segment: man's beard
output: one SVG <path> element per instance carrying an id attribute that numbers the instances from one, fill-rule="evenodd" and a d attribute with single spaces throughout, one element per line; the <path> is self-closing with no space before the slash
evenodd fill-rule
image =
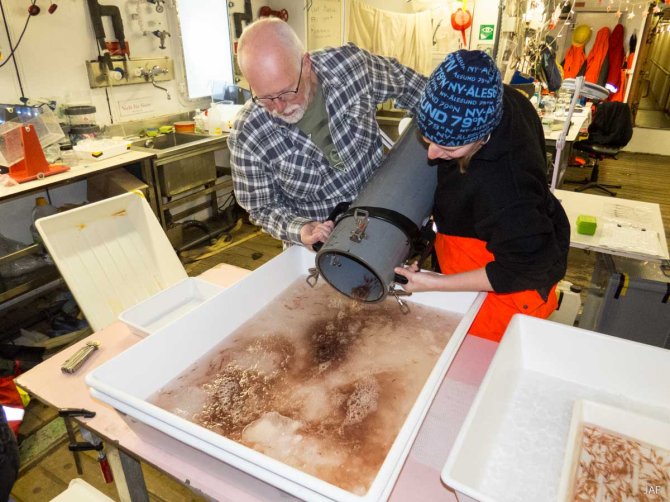
<path id="1" fill-rule="evenodd" d="M 287 105 L 287 106 L 282 113 L 276 111 L 272 111 L 272 115 L 290 124 L 294 124 L 300 121 L 303 117 L 306 111 L 308 105 L 304 104 L 300 105 L 298 104 Z"/>
<path id="2" fill-rule="evenodd" d="M 310 90 L 312 89 L 309 83 L 305 82 L 302 90 L 303 96 L 302 104 L 291 104 L 287 105 L 283 112 L 272 111 L 273 116 L 282 120 L 289 124 L 294 124 L 300 121 L 303 117 L 311 103 L 312 98 Z"/>

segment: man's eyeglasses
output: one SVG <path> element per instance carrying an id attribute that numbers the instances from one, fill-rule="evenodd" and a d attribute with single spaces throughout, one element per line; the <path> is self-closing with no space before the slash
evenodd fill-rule
<path id="1" fill-rule="evenodd" d="M 252 95 L 252 100 L 257 104 L 264 107 L 274 104 L 274 101 L 277 100 L 286 103 L 291 102 L 295 99 L 300 88 L 301 82 L 304 59 L 300 61 L 301 63 L 299 78 L 298 83 L 295 90 L 286 91 L 279 94 L 275 96 L 259 97 Z"/>

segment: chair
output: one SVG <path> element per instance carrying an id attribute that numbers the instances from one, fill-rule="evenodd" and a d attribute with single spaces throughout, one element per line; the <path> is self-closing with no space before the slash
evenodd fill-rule
<path id="1" fill-rule="evenodd" d="M 593 188 L 597 188 L 612 196 L 617 196 L 610 188 L 622 188 L 621 185 L 602 184 L 598 182 L 599 172 L 599 162 L 607 158 L 614 159 L 621 149 L 627 145 L 632 136 L 632 115 L 628 104 L 619 102 L 602 102 L 597 108 L 592 121 L 588 128 L 589 136 L 586 140 L 578 141 L 573 144 L 573 150 L 585 153 L 593 160 L 591 176 L 581 181 L 573 181 L 567 180 L 563 183 L 582 184 L 574 191 L 581 192 Z"/>

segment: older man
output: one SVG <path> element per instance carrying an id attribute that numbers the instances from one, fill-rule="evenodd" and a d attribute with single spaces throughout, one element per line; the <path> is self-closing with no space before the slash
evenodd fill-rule
<path id="1" fill-rule="evenodd" d="M 393 59 L 373 55 L 352 45 L 306 53 L 300 41 L 288 24 L 278 19 L 264 19 L 247 26 L 238 43 L 238 63 L 253 92 L 253 98 L 240 113 L 228 141 L 230 150 L 235 193 L 240 204 L 249 212 L 251 220 L 273 236 L 286 242 L 309 246 L 328 238 L 334 222 L 326 221 L 329 213 L 339 202 L 352 201 L 381 162 L 383 154 L 380 132 L 376 119 L 376 105 L 393 98 L 400 108 L 416 111 L 426 79 Z"/>

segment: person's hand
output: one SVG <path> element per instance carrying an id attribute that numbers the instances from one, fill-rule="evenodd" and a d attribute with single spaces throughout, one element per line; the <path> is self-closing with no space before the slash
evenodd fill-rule
<path id="1" fill-rule="evenodd" d="M 397 274 L 404 277 L 408 280 L 407 284 L 402 284 L 403 289 L 409 292 L 435 291 L 439 290 L 440 280 L 444 278 L 444 275 L 433 272 L 427 271 L 420 272 L 419 266 L 417 262 L 413 262 L 411 265 L 404 267 L 396 267 L 393 271 Z"/>
<path id="2" fill-rule="evenodd" d="M 334 222 L 330 221 L 321 222 L 313 221 L 307 223 L 301 227 L 300 234 L 302 244 L 310 247 L 318 242 L 325 242 L 329 237 L 334 227 Z"/>

